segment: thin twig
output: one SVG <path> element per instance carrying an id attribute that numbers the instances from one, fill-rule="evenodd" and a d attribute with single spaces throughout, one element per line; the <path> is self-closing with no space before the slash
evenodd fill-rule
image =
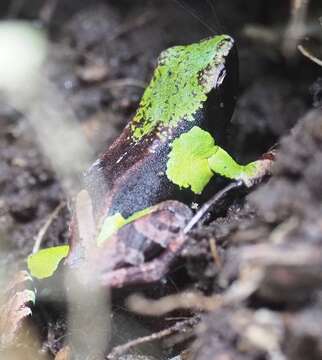
<path id="1" fill-rule="evenodd" d="M 322 66 L 322 60 L 316 57 L 312 54 L 305 48 L 301 45 L 298 45 L 298 49 L 304 56 L 308 58 L 313 62 L 320 66 Z"/>
<path id="2" fill-rule="evenodd" d="M 149 342 L 162 339 L 180 331 L 188 327 L 193 327 L 198 324 L 200 320 L 200 316 L 195 316 L 193 317 L 181 322 L 178 322 L 172 326 L 168 328 L 150 335 L 138 338 L 134 340 L 130 341 L 125 344 L 118 346 L 114 347 L 110 354 L 105 358 L 109 360 L 114 359 L 122 354 L 126 353 L 130 349 L 136 346 Z"/>
<path id="3" fill-rule="evenodd" d="M 284 52 L 286 56 L 294 55 L 296 47 L 300 40 L 304 35 L 306 31 L 305 27 L 305 23 L 307 15 L 308 8 L 310 0 L 293 0 L 291 4 L 291 16 L 287 27 L 284 36 L 283 46 Z"/>
<path id="4" fill-rule="evenodd" d="M 133 312 L 147 316 L 161 316 L 163 315 L 179 309 L 186 309 L 200 311 L 212 311 L 222 305 L 223 300 L 221 295 L 205 296 L 201 293 L 190 291 L 188 291 L 177 294 L 169 295 L 156 300 L 148 299 L 140 295 L 131 295 L 127 300 L 127 307 Z"/>
<path id="5" fill-rule="evenodd" d="M 60 211 L 65 205 L 66 204 L 65 201 L 63 201 L 59 203 L 59 204 L 54 210 L 48 217 L 47 221 L 45 223 L 41 228 L 38 233 L 35 239 L 35 242 L 33 248 L 32 253 L 35 253 L 39 251 L 42 241 L 49 227 L 55 218 L 56 218 Z"/>
<path id="6" fill-rule="evenodd" d="M 240 187 L 244 186 L 243 180 L 239 180 L 231 183 L 224 188 L 220 191 L 215 194 L 210 200 L 205 203 L 204 204 L 200 209 L 192 218 L 186 226 L 183 231 L 184 234 L 186 234 L 191 231 L 191 230 L 204 216 L 209 210 L 212 207 L 217 203 L 229 192 L 234 189 L 240 188 Z"/>
<path id="7" fill-rule="evenodd" d="M 215 264 L 220 268 L 222 267 L 222 263 L 221 259 L 219 255 L 217 246 L 216 241 L 214 238 L 210 238 L 209 243 L 212 256 Z"/>

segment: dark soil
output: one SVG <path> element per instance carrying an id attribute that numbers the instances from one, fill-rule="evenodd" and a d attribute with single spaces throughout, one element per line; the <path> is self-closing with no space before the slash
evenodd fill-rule
<path id="1" fill-rule="evenodd" d="M 253 290 L 246 296 L 237 296 L 234 301 L 207 314 L 196 332 L 196 340 L 181 346 L 164 348 L 161 343 L 140 350 L 140 354 L 152 354 L 160 359 L 171 358 L 186 347 L 190 349 L 189 356 L 194 359 L 322 359 L 322 301 L 322 111 L 321 68 L 296 51 L 294 55 L 282 53 L 283 32 L 289 21 L 289 3 L 279 1 L 243 1 L 229 0 L 218 2 L 216 18 L 207 1 L 188 1 L 200 16 L 201 22 L 192 17 L 188 8 L 181 8 L 177 2 L 168 0 L 68 1 L 60 0 L 50 18 L 45 20 L 51 39 L 50 57 L 47 68 L 52 80 L 72 105 L 86 137 L 97 155 L 115 139 L 134 112 L 152 72 L 156 58 L 163 49 L 176 44 L 189 43 L 210 35 L 209 25 L 234 36 L 238 46 L 240 69 L 240 94 L 228 136 L 231 152 L 240 161 L 254 160 L 278 142 L 278 155 L 273 177 L 246 196 L 242 193 L 233 197 L 224 212 L 213 214 L 213 221 L 195 230 L 183 252 L 186 274 L 172 278 L 178 282 L 170 289 L 196 288 L 208 295 L 233 291 L 233 285 L 242 289 L 252 286 Z M 6 256 L 0 259 L 2 267 L 23 265 L 34 244 L 34 239 L 52 212 L 61 204 L 65 204 L 50 226 L 43 240 L 42 247 L 66 243 L 70 218 L 68 202 L 56 175 L 35 141 L 34 131 L 22 116 L 0 99 L 0 235 L 5 246 Z M 169 324 L 164 318 L 151 321 L 116 311 L 115 344 L 164 328 Z M 62 347 L 67 321 L 50 307 L 35 313 L 42 319 L 42 347 L 52 356 Z M 10 4 L 15 17 L 43 21 L 44 8 L 39 0 L 25 1 L 15 10 L 13 6 L 16 1 L 1 1 L 0 15 L 7 18 Z M 311 2 L 307 26 L 318 23 L 318 17 L 322 15 L 322 7 L 319 1 Z M 245 28 L 255 24 L 262 27 L 276 40 L 268 41 L 259 33 L 248 37 Z M 210 244 L 215 239 L 220 262 L 214 260 Z M 121 308 L 124 304 L 121 295 L 116 297 L 115 306 Z M 321 27 L 314 36 L 322 38 Z M 135 326 L 139 331 L 128 330 Z"/>

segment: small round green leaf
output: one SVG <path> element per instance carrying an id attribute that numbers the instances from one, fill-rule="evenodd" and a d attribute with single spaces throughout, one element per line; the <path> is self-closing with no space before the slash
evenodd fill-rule
<path id="1" fill-rule="evenodd" d="M 28 268 L 32 276 L 36 278 L 41 279 L 47 278 L 53 275 L 57 268 L 61 260 L 66 257 L 69 251 L 69 245 L 63 245 L 61 246 L 57 246 L 39 250 L 38 252 L 29 256 L 27 262 Z"/>
<path id="2" fill-rule="evenodd" d="M 122 213 L 117 213 L 111 216 L 106 217 L 103 223 L 103 224 L 96 241 L 97 245 L 100 246 L 112 235 L 116 233 L 119 229 L 128 224 L 148 214 L 152 211 L 153 207 L 148 207 L 148 208 L 138 211 L 133 214 L 129 217 L 125 219 L 121 214 Z"/>
<path id="3" fill-rule="evenodd" d="M 212 156 L 217 150 L 213 137 L 208 132 L 203 130 L 199 127 L 195 126 L 189 131 L 183 134 L 177 139 L 172 142 L 172 149 L 169 155 L 169 159 L 167 165 L 167 169 L 166 173 L 169 180 L 181 187 L 186 188 L 190 187 L 193 192 L 198 194 L 201 193 L 213 175 L 208 163 L 208 158 Z"/>
<path id="4" fill-rule="evenodd" d="M 98 246 L 101 246 L 109 237 L 115 233 L 122 227 L 126 224 L 126 219 L 119 213 L 114 214 L 114 215 L 106 217 L 104 221 L 101 229 L 97 238 L 96 242 Z"/>

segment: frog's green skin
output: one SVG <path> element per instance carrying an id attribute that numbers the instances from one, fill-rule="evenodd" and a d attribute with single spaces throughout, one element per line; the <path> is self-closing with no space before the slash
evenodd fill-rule
<path id="1" fill-rule="evenodd" d="M 255 162 L 245 166 L 238 165 L 223 148 L 226 127 L 233 111 L 236 96 L 237 80 L 237 62 L 233 39 L 226 35 L 218 35 L 190 45 L 173 47 L 161 53 L 151 81 L 144 93 L 138 109 L 134 117 L 115 141 L 92 166 L 86 174 L 87 187 L 93 203 L 97 226 L 102 228 L 101 233 L 98 237 L 100 245 L 113 233 L 125 225 L 145 215 L 160 202 L 167 200 L 180 200 L 189 203 L 204 191 L 205 187 L 212 185 L 220 178 L 243 179 L 246 184 L 260 171 L 260 162 Z"/>

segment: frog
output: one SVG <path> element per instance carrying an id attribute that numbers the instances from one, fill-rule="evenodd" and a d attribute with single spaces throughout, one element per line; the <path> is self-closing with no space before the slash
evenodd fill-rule
<path id="1" fill-rule="evenodd" d="M 85 190 L 93 217 L 96 231 L 94 245 L 88 246 L 79 234 L 77 220 L 74 215 L 72 222 L 68 254 L 63 264 L 72 269 L 80 268 L 85 260 L 94 264 L 102 286 L 121 288 L 131 284 L 155 282 L 163 278 L 186 243 L 187 234 L 195 223 L 195 217 L 191 208 L 191 202 L 202 204 L 205 194 L 218 193 L 220 198 L 225 192 L 225 184 L 230 182 L 249 188 L 269 174 L 273 161 L 273 156 L 266 156 L 245 165 L 239 165 L 225 149 L 227 127 L 233 112 L 237 97 L 238 81 L 238 61 L 235 41 L 230 35 L 215 35 L 191 44 L 173 46 L 162 52 L 159 57 L 151 80 L 144 92 L 136 112 L 117 139 L 104 151 L 85 173 Z"/>

